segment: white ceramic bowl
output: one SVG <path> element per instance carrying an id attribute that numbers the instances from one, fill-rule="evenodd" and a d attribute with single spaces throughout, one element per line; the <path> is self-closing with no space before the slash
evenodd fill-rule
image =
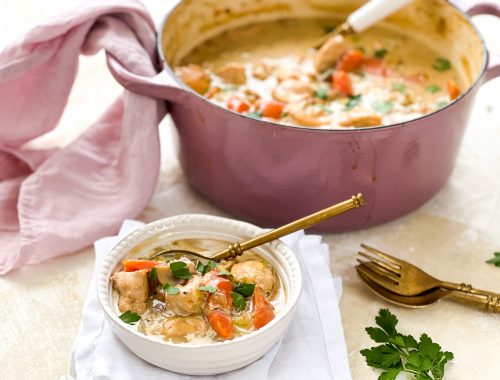
<path id="1" fill-rule="evenodd" d="M 119 242 L 105 258 L 99 271 L 97 280 L 98 298 L 113 331 L 126 346 L 139 357 L 157 366 L 179 373 L 197 375 L 209 375 L 231 371 L 250 364 L 268 351 L 282 335 L 294 316 L 302 285 L 302 279 L 299 264 L 291 249 L 278 240 L 253 250 L 273 265 L 279 275 L 285 290 L 285 300 L 283 308 L 269 324 L 256 331 L 228 341 L 199 345 L 170 343 L 154 337 L 149 337 L 136 331 L 135 327 L 124 323 L 118 317 L 120 313 L 117 306 L 116 295 L 109 278 L 125 257 L 138 257 L 156 247 L 161 246 L 170 241 L 188 238 L 211 238 L 230 242 L 243 241 L 264 232 L 262 229 L 250 224 L 229 219 L 205 215 L 189 214 L 167 218 L 150 223 L 132 233 Z"/>

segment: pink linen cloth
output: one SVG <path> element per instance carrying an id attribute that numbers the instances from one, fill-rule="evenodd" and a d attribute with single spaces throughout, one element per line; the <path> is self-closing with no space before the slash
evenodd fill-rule
<path id="1" fill-rule="evenodd" d="M 63 111 L 78 69 L 79 54 L 94 54 L 102 48 L 126 70 L 134 74 L 147 77 L 156 75 L 155 25 L 140 1 L 101 0 L 87 1 L 68 12 L 60 15 L 37 27 L 0 53 L 0 275 L 27 264 L 34 264 L 84 248 L 100 237 L 116 233 L 124 219 L 136 217 L 143 209 L 152 195 L 158 178 L 160 161 L 160 150 L 157 126 L 166 112 L 163 102 L 127 91 L 122 94 L 100 118 L 72 143 L 59 150 L 27 150 L 22 146 L 32 139 L 54 129 Z M 95 83 L 95 90 L 99 92 L 99 84 Z"/>

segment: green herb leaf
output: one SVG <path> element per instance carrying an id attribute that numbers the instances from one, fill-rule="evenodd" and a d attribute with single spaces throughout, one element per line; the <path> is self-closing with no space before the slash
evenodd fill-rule
<path id="1" fill-rule="evenodd" d="M 453 354 L 449 352 L 445 352 L 441 351 L 441 347 L 436 343 L 426 334 L 422 334 L 418 342 L 410 335 L 405 335 L 401 334 L 395 329 L 398 322 L 396 316 L 386 309 L 381 309 L 376 319 L 376 324 L 380 327 L 367 327 L 366 331 L 375 342 L 384 344 L 360 351 L 369 366 L 382 370 L 378 379 L 393 380 L 397 377 L 399 373 L 405 372 L 413 375 L 416 380 L 442 380 L 444 373 L 444 366 L 448 361 L 453 359 Z"/>
<path id="2" fill-rule="evenodd" d="M 361 95 L 353 95 L 355 96 L 350 96 L 345 106 L 344 110 L 347 111 L 351 110 L 353 108 L 359 104 L 361 103 L 362 97 Z"/>
<path id="3" fill-rule="evenodd" d="M 228 270 L 224 269 L 220 270 L 217 274 L 217 275 L 222 276 L 231 276 L 231 274 Z"/>
<path id="4" fill-rule="evenodd" d="M 438 102 L 436 106 L 437 106 L 437 109 L 440 109 L 446 107 L 449 103 L 445 101 L 441 101 L 439 102 Z"/>
<path id="5" fill-rule="evenodd" d="M 434 63 L 432 67 L 434 69 L 437 71 L 441 71 L 439 72 L 450 70 L 452 66 L 449 60 L 445 58 L 437 58 Z"/>
<path id="6" fill-rule="evenodd" d="M 324 87 L 318 87 L 315 92 L 315 97 L 319 98 L 323 100 L 326 100 L 328 97 L 328 90 Z"/>
<path id="7" fill-rule="evenodd" d="M 498 267 L 500 267 L 500 252 L 495 252 L 493 258 L 486 261 L 486 263 L 492 264 Z"/>
<path id="8" fill-rule="evenodd" d="M 252 296 L 255 288 L 255 284 L 249 283 L 235 283 L 234 286 L 233 290 L 243 296 L 247 297 Z"/>
<path id="9" fill-rule="evenodd" d="M 204 291 L 210 293 L 214 293 L 218 290 L 213 286 L 203 286 L 198 288 L 200 289 L 198 290 Z"/>
<path id="10" fill-rule="evenodd" d="M 198 261 L 197 265 L 196 270 L 203 275 L 204 275 L 213 269 L 217 267 L 217 263 L 213 261 L 209 260 L 208 260 L 206 264 L 202 264 L 204 263 L 200 261 Z"/>
<path id="11" fill-rule="evenodd" d="M 393 107 L 393 103 L 390 101 L 376 101 L 371 104 L 371 105 L 373 109 L 382 113 L 387 113 L 391 111 Z"/>
<path id="12" fill-rule="evenodd" d="M 357 50 L 363 53 L 366 53 L 366 49 L 362 46 L 357 46 L 356 49 Z"/>
<path id="13" fill-rule="evenodd" d="M 153 267 L 149 273 L 148 275 L 148 279 L 152 282 L 156 282 L 158 279 L 157 275 L 157 271 L 156 267 Z"/>
<path id="14" fill-rule="evenodd" d="M 246 301 L 244 297 L 240 294 L 236 292 L 232 292 L 230 293 L 233 299 L 233 306 L 238 310 L 244 310 L 246 307 Z"/>
<path id="15" fill-rule="evenodd" d="M 246 115 L 251 118 L 257 119 L 261 119 L 262 117 L 262 113 L 261 113 L 257 111 L 250 111 L 252 112 L 248 112 Z"/>
<path id="16" fill-rule="evenodd" d="M 171 285 L 167 282 L 163 285 L 162 289 L 164 292 L 170 295 L 174 295 L 179 294 L 180 291 L 179 288 L 175 287 Z"/>
<path id="17" fill-rule="evenodd" d="M 134 324 L 141 319 L 141 316 L 129 310 L 119 316 L 120 319 L 124 322 L 132 325 Z"/>
<path id="18" fill-rule="evenodd" d="M 435 84 L 431 84 L 427 86 L 426 89 L 427 92 L 433 94 L 437 92 L 441 91 L 441 87 Z"/>
<path id="19" fill-rule="evenodd" d="M 401 83 L 394 83 L 393 82 L 392 87 L 395 91 L 397 91 L 401 93 L 405 93 L 407 88 L 405 84 Z"/>
<path id="20" fill-rule="evenodd" d="M 376 58 L 383 59 L 386 55 L 388 52 L 388 50 L 384 48 L 382 49 L 378 49 L 374 51 L 374 55 Z"/>
<path id="21" fill-rule="evenodd" d="M 334 112 L 329 108 L 322 104 L 318 106 L 320 107 L 319 108 L 324 112 L 328 114 L 330 114 Z"/>
<path id="22" fill-rule="evenodd" d="M 188 279 L 192 277 L 192 275 L 189 271 L 185 262 L 179 261 L 175 261 L 177 262 L 172 262 L 170 263 L 170 267 L 173 277 L 179 279 Z"/>

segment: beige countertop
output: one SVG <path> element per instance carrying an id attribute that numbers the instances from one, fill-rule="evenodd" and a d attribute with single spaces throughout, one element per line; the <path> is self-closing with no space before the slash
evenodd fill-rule
<path id="1" fill-rule="evenodd" d="M 330 246 L 332 274 L 343 276 L 344 288 L 341 309 L 353 379 L 376 379 L 377 375 L 366 365 L 358 350 L 373 345 L 363 328 L 374 324 L 374 318 L 380 308 L 389 307 L 400 318 L 399 330 L 416 335 L 426 332 L 446 349 L 455 353 L 455 359 L 447 367 L 446 378 L 455 380 L 468 379 L 492 380 L 500 378 L 500 367 L 497 347 L 500 340 L 500 317 L 446 300 L 426 309 L 413 310 L 396 307 L 379 300 L 360 283 L 353 267 L 360 242 L 365 242 L 409 260 L 438 277 L 452 281 L 471 283 L 479 288 L 500 292 L 500 269 L 485 263 L 500 246 L 500 78 L 486 84 L 479 92 L 453 175 L 443 190 L 432 200 L 416 212 L 390 223 L 363 231 L 324 236 Z M 93 250 L 89 249 L 33 267 L 28 267 L 0 278 L 0 299 L 3 299 L 0 350 L 0 379 L 51 379 L 64 378 L 68 372 L 71 348 L 79 325 L 82 308 L 93 268 Z M 80 72 L 58 129 L 34 143 L 46 146 L 59 145 L 69 142 L 98 117 L 120 92 L 120 88 L 108 73 L 102 55 L 82 58 Z M 140 218 L 144 222 L 181 213 L 196 212 L 225 215 L 188 188 L 173 152 L 169 120 L 162 122 L 162 170 L 158 187 L 152 200 Z M 33 25 L 72 3 L 62 0 L 43 2 L 34 0 L 0 0 L 0 48 Z M 477 22 L 488 42 L 493 43 L 500 30 L 500 22 L 488 17 L 481 17 Z M 164 12 L 165 0 L 144 0 L 158 21 Z"/>

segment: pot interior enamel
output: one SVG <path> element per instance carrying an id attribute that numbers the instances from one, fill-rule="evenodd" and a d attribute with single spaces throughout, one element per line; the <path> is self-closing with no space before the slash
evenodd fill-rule
<path id="1" fill-rule="evenodd" d="M 236 215 L 260 224 L 277 225 L 324 207 L 358 192 L 364 192 L 369 206 L 324 223 L 319 229 L 335 231 L 363 228 L 390 220 L 410 212 L 431 198 L 445 183 L 452 171 L 477 86 L 486 66 L 487 56 L 482 39 L 467 17 L 453 6 L 443 0 L 416 0 L 410 5 L 385 20 L 382 25 L 414 38 L 440 52 L 445 52 L 468 89 L 453 103 L 441 110 L 421 118 L 397 125 L 351 130 L 318 130 L 286 126 L 247 118 L 210 103 L 181 84 L 191 94 L 181 102 L 170 101 L 169 109 L 179 133 L 180 160 L 189 182 L 211 201 Z M 290 18 L 337 18 L 341 21 L 364 2 L 360 1 L 298 0 L 247 0 L 243 1 L 209 0 L 185 0 L 171 12 L 160 29 L 159 49 L 168 73 L 194 48 L 205 41 L 229 29 L 259 22 Z"/>

